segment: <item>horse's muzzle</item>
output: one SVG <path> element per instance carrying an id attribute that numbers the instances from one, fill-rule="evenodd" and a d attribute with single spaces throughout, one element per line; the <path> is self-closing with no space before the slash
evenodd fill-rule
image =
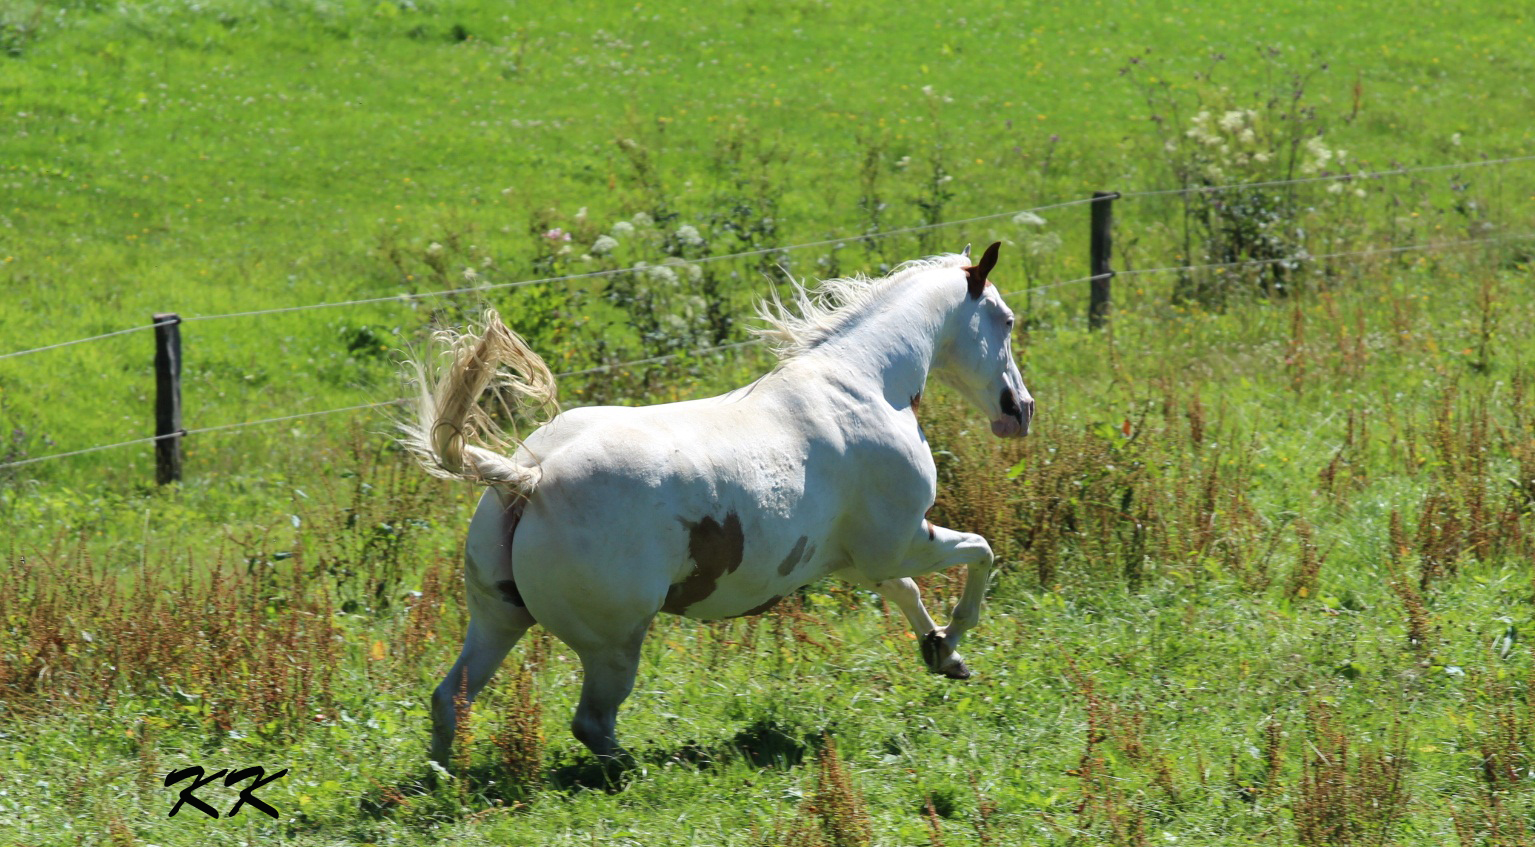
<path id="1" fill-rule="evenodd" d="M 1003 416 L 991 423 L 993 434 L 999 437 L 1021 437 L 1027 435 L 1034 410 L 1034 402 L 1031 396 L 1020 403 L 1019 398 L 1011 388 L 1004 388 L 1000 396 L 1000 405 Z"/>

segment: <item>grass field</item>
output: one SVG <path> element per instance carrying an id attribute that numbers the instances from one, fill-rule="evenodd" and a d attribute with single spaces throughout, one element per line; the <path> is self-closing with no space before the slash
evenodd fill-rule
<path id="1" fill-rule="evenodd" d="M 1530 155 L 1535 26 L 1518 4 L 1277 4 L 1220 10 L 1168 3 L 1094 4 L 1069 12 L 1011 4 L 727 3 L 721 5 L 217 2 L 0 4 L 0 355 L 184 315 L 186 426 L 215 427 L 394 399 L 398 351 L 493 304 L 561 371 L 612 368 L 563 381 L 566 405 L 696 397 L 742 383 L 771 364 L 764 351 L 689 352 L 746 338 L 750 303 L 785 278 L 879 271 L 907 258 L 1005 239 L 997 278 L 1023 319 L 1017 355 L 1041 413 L 1023 444 L 1000 444 L 942 392 L 922 406 L 942 476 L 935 520 L 990 537 L 1002 567 L 966 654 L 977 677 L 961 684 L 925 674 L 914 643 L 871 595 L 815 584 L 778 613 L 714 625 L 658 620 L 619 730 L 641 765 L 611 786 L 565 729 L 579 681 L 568 649 L 530 635 L 477 706 L 457 779 L 426 764 L 427 694 L 455 655 L 464 624 L 457 551 L 476 493 L 426 478 L 388 445 L 384 412 L 335 414 L 189 436 L 185 481 L 157 490 L 146 444 L 19 466 L 8 463 L 152 434 L 148 332 L 0 359 L 0 766 L 0 842 L 22 844 L 843 844 L 1535 844 L 1535 688 L 1531 684 L 1535 484 L 1534 307 L 1535 161 L 1514 161 L 1342 181 L 1325 178 Z M 282 816 L 177 813 L 164 774 L 192 766 L 290 772 L 258 791 Z M 1105 189 L 1117 190 L 1115 314 L 1109 331 L 1086 330 L 1086 285 L 1087 265 L 1087 208 L 1045 208 Z M 1136 192 L 1295 178 L 1318 182 L 1179 196 Z M 221 315 L 463 288 L 459 294 L 257 315 Z M 930 606 L 949 608 L 959 575 L 926 579 Z M 198 794 L 225 812 L 239 792 L 214 782 Z M 610 277 L 515 287 L 510 283 L 596 271 Z"/>

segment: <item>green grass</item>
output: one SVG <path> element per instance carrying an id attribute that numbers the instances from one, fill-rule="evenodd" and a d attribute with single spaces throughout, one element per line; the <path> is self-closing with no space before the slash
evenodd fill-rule
<path id="1" fill-rule="evenodd" d="M 958 684 L 923 673 L 914 644 L 870 595 L 813 585 L 782 614 L 710 625 L 658 620 L 619 730 L 641 764 L 611 791 L 566 729 L 579 681 L 567 649 L 530 635 L 475 710 L 467 778 L 436 778 L 425 762 L 427 693 L 452 660 L 464 622 L 454 563 L 476 492 L 426 479 L 385 444 L 383 414 L 329 416 L 189 437 L 186 481 L 157 491 L 147 447 L 0 469 L 0 839 L 7 843 L 804 844 L 838 841 L 823 812 L 838 789 L 860 797 L 875 844 L 1530 844 L 1535 719 L 1529 689 L 1535 459 L 1529 241 L 1336 260 L 1294 278 L 1292 296 L 1173 300 L 1176 274 L 1121 275 L 1111 332 L 1086 331 L 1084 285 L 1012 296 L 1027 325 L 1018 354 L 1041 414 L 1024 444 L 999 445 L 939 391 L 923 407 L 943 477 L 936 519 L 989 535 L 1003 562 L 986 615 L 965 649 L 977 678 Z M 1199 109 L 1261 109 L 1306 72 L 1303 120 L 1357 172 L 1529 154 L 1533 26 L 1518 5 L 1265 4 L 1260 10 L 1108 3 L 1063 12 L 996 3 L 949 9 L 837 3 L 513 7 L 488 3 L 226 3 L 12 5 L 1 8 L 0 354 L 146 323 L 153 311 L 209 316 L 719 256 L 1081 199 L 1096 189 L 1167 189 L 1195 154 L 1163 150 Z M 790 274 L 849 274 L 969 242 L 1010 241 L 996 275 L 1008 291 L 1086 276 L 1086 208 L 1061 208 L 1040 228 L 1001 219 L 860 243 L 703 264 L 695 287 L 642 276 L 184 324 L 186 426 L 216 426 L 394 398 L 397 351 L 494 304 L 562 371 L 742 339 L 749 300 Z M 1291 212 L 1313 254 L 1529 233 L 1535 218 L 1531 162 L 1369 181 L 1334 196 L 1321 185 L 1298 189 Z M 29 458 L 151 434 L 150 337 L 143 333 L 0 361 L 0 457 Z M 566 403 L 695 397 L 743 382 L 769 362 L 751 349 L 566 381 Z M 170 818 L 164 772 L 192 765 L 292 770 L 260 792 L 283 817 Z M 1116 267 L 1135 270 L 1214 260 L 1205 244 L 1186 244 L 1176 200 L 1135 196 L 1116 203 Z M 642 212 L 659 221 L 603 257 L 581 258 L 599 235 Z M 960 587 L 951 574 L 927 579 L 925 594 L 941 618 Z M 829 737 L 846 776 L 817 787 Z M 213 786 L 199 793 L 226 809 L 236 791 Z M 512 718 L 528 747 L 494 740 Z M 504 747 L 543 757 L 503 767 Z M 680 225 L 696 226 L 704 244 L 679 243 Z"/>

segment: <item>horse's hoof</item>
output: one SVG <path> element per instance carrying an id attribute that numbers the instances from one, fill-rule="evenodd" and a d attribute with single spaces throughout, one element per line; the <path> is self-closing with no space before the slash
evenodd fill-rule
<path id="1" fill-rule="evenodd" d="M 930 673 L 940 674 L 952 679 L 969 679 L 972 673 L 962 660 L 957 659 L 953 650 L 945 643 L 937 630 L 924 635 L 919 643 L 922 657 Z"/>
<path id="2" fill-rule="evenodd" d="M 941 673 L 948 678 L 958 680 L 965 680 L 971 678 L 972 674 L 970 670 L 964 662 L 960 661 L 939 671 Z"/>

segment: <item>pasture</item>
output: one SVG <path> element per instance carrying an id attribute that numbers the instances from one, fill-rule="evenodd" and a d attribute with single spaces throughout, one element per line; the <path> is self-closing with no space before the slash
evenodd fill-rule
<path id="1" fill-rule="evenodd" d="M 1071 12 L 989 3 L 899 9 L 876 3 L 607 4 L 178 2 L 71 3 L 0 6 L 0 516 L 0 841 L 19 844 L 695 844 L 762 845 L 1525 844 L 1535 842 L 1535 692 L 1529 636 L 1535 592 L 1535 305 L 1531 304 L 1535 27 L 1519 4 L 1279 4 L 1211 10 L 1170 3 L 1090 4 Z M 818 582 L 766 615 L 711 624 L 657 620 L 619 726 L 639 765 L 612 784 L 566 729 L 580 682 L 570 650 L 533 630 L 475 706 L 452 778 L 427 764 L 428 698 L 464 632 L 459 550 L 476 493 L 426 477 L 387 441 L 389 407 L 313 414 L 394 400 L 399 351 L 492 305 L 550 361 L 566 405 L 704 397 L 746 382 L 772 363 L 746 340 L 752 300 L 793 278 L 882 272 L 904 259 L 1004 240 L 994 279 L 1018 314 L 1017 360 L 1040 407 L 1029 438 L 1004 444 L 952 396 L 933 390 L 921 413 L 941 474 L 934 521 L 989 537 L 999 570 L 965 655 L 976 676 L 962 683 L 927 674 L 903 623 L 875 595 Z M 21 355 L 13 353 L 147 324 L 161 310 L 182 313 L 188 437 L 185 480 L 156 489 L 148 444 L 47 460 L 46 456 L 151 435 L 153 383 L 147 331 Z M 1116 203 L 1114 309 L 1109 328 L 1087 329 L 1087 198 L 1095 189 L 1125 192 Z M 189 767 L 288 771 L 256 792 L 280 814 L 224 815 L 240 793 L 218 780 L 197 791 L 221 817 L 176 803 L 164 775 Z M 923 580 L 928 605 L 944 620 L 962 585 L 946 573 Z M 1172 188 L 1265 184 L 1177 195 Z"/>

